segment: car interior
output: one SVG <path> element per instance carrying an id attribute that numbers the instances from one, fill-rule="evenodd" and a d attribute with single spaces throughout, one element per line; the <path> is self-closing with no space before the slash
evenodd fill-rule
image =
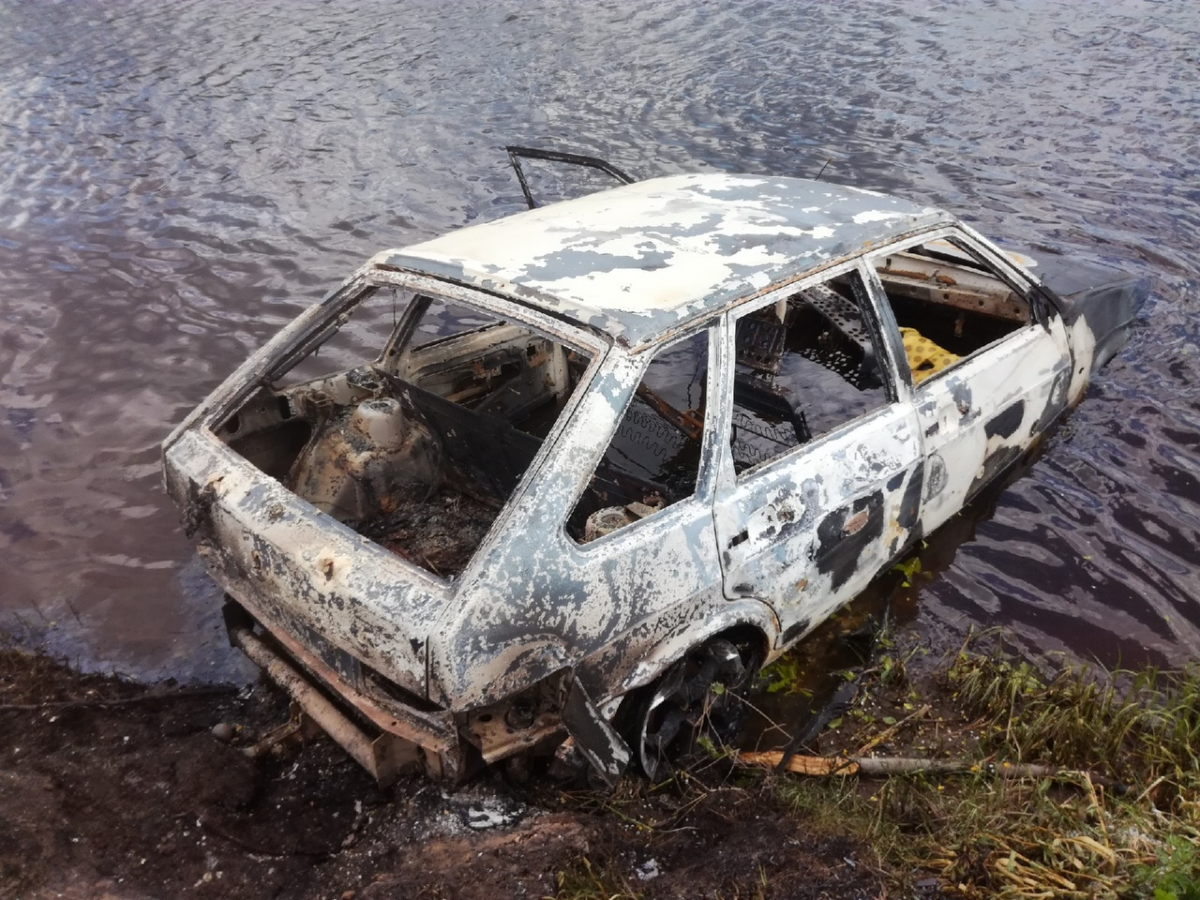
<path id="1" fill-rule="evenodd" d="M 590 357 L 519 324 L 430 297 L 412 294 L 396 305 L 388 290 L 380 290 L 358 306 L 333 337 L 281 377 L 259 389 L 215 430 L 230 447 L 317 507 L 413 563 L 445 578 L 462 571 L 540 448 L 588 367 Z M 338 366 L 333 373 L 310 378 L 311 371 Z"/>

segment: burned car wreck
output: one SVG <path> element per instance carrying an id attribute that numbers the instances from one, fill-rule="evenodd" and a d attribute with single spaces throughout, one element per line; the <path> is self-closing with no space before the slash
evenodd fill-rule
<path id="1" fill-rule="evenodd" d="M 720 684 L 733 688 L 812 630 L 1031 448 L 1122 344 L 1147 285 L 1111 270 L 1008 255 L 945 212 L 864 190 L 791 178 L 702 174 L 651 179 L 543 207 L 378 255 L 246 361 L 163 444 L 165 483 L 212 576 L 226 593 L 230 637 L 381 782 L 410 765 L 446 781 L 459 781 L 480 765 L 568 741 L 611 783 L 631 762 L 652 776 Z"/>

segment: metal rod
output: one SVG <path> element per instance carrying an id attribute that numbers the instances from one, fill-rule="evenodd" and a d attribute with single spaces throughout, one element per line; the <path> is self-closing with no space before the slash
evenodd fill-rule
<path id="1" fill-rule="evenodd" d="M 379 772 L 372 739 L 338 710 L 283 659 L 248 629 L 239 628 L 230 630 L 230 639 L 302 708 L 304 712 L 353 758 L 379 780 L 382 774 L 386 779 L 388 773 Z"/>
<path id="2" fill-rule="evenodd" d="M 532 194 L 520 162 L 521 158 L 535 159 L 594 168 L 604 172 L 625 184 L 633 184 L 636 179 L 610 163 L 597 157 L 533 148 L 514 146 L 506 146 L 506 151 L 517 176 L 527 203 L 532 210 L 538 205 Z"/>

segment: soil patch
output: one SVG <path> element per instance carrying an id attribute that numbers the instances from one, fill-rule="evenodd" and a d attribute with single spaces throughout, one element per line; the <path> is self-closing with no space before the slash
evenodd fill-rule
<path id="1" fill-rule="evenodd" d="M 146 686 L 76 673 L 44 658 L 0 651 L 0 898 L 272 897 L 277 898 L 449 898 L 639 896 L 650 898 L 739 897 L 828 898 L 875 897 L 881 888 L 868 849 L 820 829 L 812 833 L 760 783 L 651 787 L 629 778 L 615 795 L 560 790 L 542 777 L 520 787 L 492 772 L 452 793 L 419 777 L 405 780 L 385 792 L 325 737 L 252 761 L 241 750 L 289 718 L 287 700 L 272 687 L 194 690 L 170 684 Z M 212 731 L 220 723 L 232 727 L 232 738 L 222 742 Z"/>

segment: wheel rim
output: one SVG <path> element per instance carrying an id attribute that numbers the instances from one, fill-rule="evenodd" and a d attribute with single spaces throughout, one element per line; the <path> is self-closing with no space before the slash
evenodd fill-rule
<path id="1" fill-rule="evenodd" d="M 636 745 L 642 769 L 651 780 L 656 780 L 670 769 L 670 757 L 686 743 L 690 745 L 703 730 L 715 730 L 722 741 L 732 735 L 720 733 L 733 703 L 733 692 L 747 680 L 747 670 L 736 647 L 727 641 L 717 640 L 701 646 L 671 668 L 657 683 L 642 707 L 636 721 Z M 713 691 L 714 684 L 721 684 L 725 690 Z"/>

